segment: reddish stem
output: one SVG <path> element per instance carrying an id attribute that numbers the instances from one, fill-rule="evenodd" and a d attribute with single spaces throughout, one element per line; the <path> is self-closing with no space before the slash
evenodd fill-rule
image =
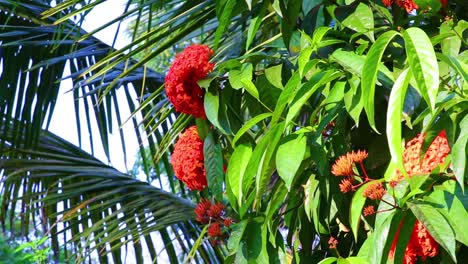
<path id="1" fill-rule="evenodd" d="M 365 180 L 366 181 L 368 181 L 369 178 L 365 169 L 362 161 L 358 162 L 360 163 L 360 166 L 364 174 Z"/>

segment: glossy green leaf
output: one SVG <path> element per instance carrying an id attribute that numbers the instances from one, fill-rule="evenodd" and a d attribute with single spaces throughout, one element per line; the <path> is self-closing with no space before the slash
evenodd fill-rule
<path id="1" fill-rule="evenodd" d="M 422 222 L 425 227 L 437 243 L 443 247 L 449 254 L 456 263 L 455 246 L 455 235 L 453 229 L 447 219 L 430 204 L 426 203 L 422 203 L 408 202 L 408 206 L 414 214 L 419 221 Z"/>
<path id="2" fill-rule="evenodd" d="M 417 83 L 417 88 L 420 92 L 425 100 L 432 110 L 434 109 L 436 101 L 439 85 L 439 72 L 437 59 L 433 48 L 430 39 L 422 29 L 418 28 L 409 28 L 402 34 L 405 42 L 406 52 L 411 71 Z"/>
<path id="3" fill-rule="evenodd" d="M 443 214 L 449 221 L 455 233 L 455 239 L 468 246 L 468 222 L 465 220 L 468 219 L 468 200 L 467 196 L 463 194 L 460 187 L 453 181 L 447 181 L 441 186 L 436 186 L 434 191 L 428 196 L 424 199 L 429 202 L 437 205 L 437 210 Z"/>
<path id="4" fill-rule="evenodd" d="M 326 258 L 320 261 L 318 264 L 330 264 L 335 263 L 338 259 L 335 257 L 330 257 Z"/>
<path id="5" fill-rule="evenodd" d="M 256 86 L 255 85 L 251 80 L 247 79 L 242 79 L 241 82 L 246 91 L 251 95 L 258 100 L 260 99 L 259 97 L 259 93 Z"/>
<path id="6" fill-rule="evenodd" d="M 293 119 L 299 112 L 303 106 L 312 95 L 316 91 L 325 84 L 330 82 L 342 76 L 342 73 L 338 71 L 329 71 L 327 72 L 321 72 L 315 75 L 305 84 L 298 91 L 296 96 L 290 105 L 288 113 L 286 117 L 286 124 L 289 124 Z"/>
<path id="7" fill-rule="evenodd" d="M 232 225 L 232 227 L 227 245 L 228 248 L 231 253 L 237 252 L 238 249 L 248 223 L 248 220 L 243 220 L 239 222 Z"/>
<path id="8" fill-rule="evenodd" d="M 366 111 L 368 117 L 369 123 L 374 130 L 377 130 L 375 126 L 374 107 L 374 101 L 375 87 L 377 80 L 377 76 L 379 69 L 379 65 L 382 58 L 384 52 L 390 42 L 395 36 L 399 34 L 398 32 L 391 30 L 393 31 L 388 31 L 382 34 L 371 47 L 367 55 L 362 69 L 361 92 L 364 99 L 364 107 Z"/>
<path id="9" fill-rule="evenodd" d="M 297 72 L 292 76 L 287 83 L 278 100 L 275 108 L 271 122 L 272 126 L 278 122 L 282 115 L 284 110 L 289 102 L 294 98 L 301 83 L 301 78 L 300 74 Z"/>
<path id="10" fill-rule="evenodd" d="M 268 256 L 266 248 L 266 242 L 267 244 L 266 235 L 266 228 L 262 226 L 263 219 L 257 218 L 249 222 L 244 233 L 249 235 L 245 236 L 247 254 L 249 261 L 253 261 L 255 263 L 268 263 Z"/>
<path id="11" fill-rule="evenodd" d="M 395 82 L 390 94 L 387 113 L 387 124 L 386 131 L 388 144 L 392 159 L 392 163 L 396 165 L 404 174 L 405 172 L 403 164 L 402 130 L 401 117 L 403 110 L 404 100 L 408 85 L 411 74 L 409 74 L 409 69 L 405 69 L 400 75 Z"/>
<path id="12" fill-rule="evenodd" d="M 399 224 L 403 216 L 401 211 L 391 210 L 391 206 L 385 203 L 381 202 L 377 210 L 380 212 L 376 214 L 375 226 L 373 234 L 373 239 L 372 248 L 368 257 L 370 263 L 382 263 L 386 258 L 386 254 L 388 254 L 389 246 L 392 241 L 388 239 L 389 236 L 393 236 L 397 229 L 391 231 L 391 227 Z M 382 198 L 391 203 L 394 202 L 390 195 L 386 195 Z"/>
<path id="13" fill-rule="evenodd" d="M 254 117 L 245 123 L 239 130 L 234 137 L 232 141 L 232 143 L 234 146 L 237 142 L 242 136 L 244 134 L 248 131 L 259 122 L 273 115 L 270 113 L 264 113 Z"/>
<path id="14" fill-rule="evenodd" d="M 463 192 L 464 190 L 464 183 L 466 178 L 468 178 L 467 160 L 468 138 L 468 115 L 466 115 L 460 123 L 460 134 L 457 140 L 453 146 L 452 153 L 452 166 L 453 172 L 457 181 L 460 185 Z"/>
<path id="15" fill-rule="evenodd" d="M 461 40 L 456 34 L 452 34 L 454 35 L 443 39 L 440 44 L 441 45 L 442 53 L 447 56 L 450 56 L 455 57 L 458 55 L 461 45 Z M 448 33 L 454 33 L 456 32 L 452 29 L 453 25 L 453 21 L 445 21 L 441 24 L 440 29 L 440 35 L 442 35 Z"/>
<path id="16" fill-rule="evenodd" d="M 279 141 L 283 133 L 285 127 L 285 123 L 281 122 L 276 125 L 270 129 L 269 133 L 271 133 L 269 137 L 268 146 L 265 152 L 261 158 L 261 163 L 260 170 L 256 174 L 256 198 L 255 200 L 257 205 L 260 206 L 261 199 L 266 189 L 272 173 L 275 169 L 274 163 L 274 159 L 273 155 L 277 149 Z"/>
<path id="17" fill-rule="evenodd" d="M 235 148 L 229 161 L 229 164 L 227 170 L 227 176 L 229 179 L 229 184 L 231 185 L 231 189 L 234 195 L 237 199 L 238 206 L 240 206 L 242 202 L 243 194 L 242 190 L 244 173 L 248 163 L 252 154 L 252 147 L 247 144 L 240 144 Z"/>
<path id="18" fill-rule="evenodd" d="M 354 13 L 348 16 L 342 23 L 345 26 L 360 33 L 365 33 L 366 37 L 367 35 L 371 41 L 374 41 L 374 36 L 372 31 L 371 31 L 374 27 L 374 20 L 373 13 L 369 6 L 361 2 L 357 7 Z"/>
<path id="19" fill-rule="evenodd" d="M 205 139 L 203 153 L 204 151 L 204 163 L 208 185 L 209 188 L 218 201 L 222 201 L 223 187 L 224 178 L 223 171 L 223 161 L 222 150 L 220 144 L 216 142 L 214 138 L 212 133 L 209 133 Z"/>
<path id="20" fill-rule="evenodd" d="M 364 195 L 363 197 L 363 192 L 367 186 L 371 183 L 373 183 L 373 181 L 372 181 L 361 186 L 354 194 L 351 202 L 350 215 L 349 217 L 351 229 L 353 233 L 355 240 L 357 240 L 359 229 L 360 220 L 363 208 L 366 201 L 366 197 Z"/>
<path id="21" fill-rule="evenodd" d="M 416 222 L 416 219 L 414 215 L 410 213 L 406 214 L 402 221 L 399 225 L 398 230 L 398 241 L 395 248 L 394 255 L 394 263 L 402 263 L 405 252 L 413 230 Z"/>
<path id="22" fill-rule="evenodd" d="M 270 67 L 265 69 L 265 76 L 269 83 L 270 83 L 275 87 L 281 89 L 283 89 L 282 78 L 281 74 L 282 70 L 282 64 L 278 64 L 278 65 Z"/>
<path id="23" fill-rule="evenodd" d="M 247 80 L 251 81 L 252 79 L 252 72 L 253 68 L 252 64 L 248 63 L 242 65 L 241 69 L 232 69 L 229 73 L 229 81 L 231 85 L 232 88 L 236 89 L 240 89 L 244 87 L 242 83 L 243 80 Z"/>
<path id="24" fill-rule="evenodd" d="M 360 257 L 349 257 L 345 259 L 349 262 L 347 263 L 354 264 L 369 264 L 369 261 L 368 263 L 367 259 Z"/>
<path id="25" fill-rule="evenodd" d="M 258 15 L 252 18 L 247 32 L 247 36 L 246 45 L 245 49 L 248 50 L 254 39 L 258 30 L 259 29 L 262 22 L 262 20 L 267 10 L 268 5 L 268 1 L 264 1 L 262 4 L 261 9 L 258 13 Z M 251 0 L 247 0 L 249 8 L 250 10 L 251 8 Z"/>
<path id="26" fill-rule="evenodd" d="M 306 149 L 307 138 L 302 134 L 292 134 L 284 139 L 283 143 L 280 144 L 276 153 L 276 165 L 278 173 L 285 183 L 288 190 L 290 191 L 291 185 L 304 157 Z"/>
<path id="27" fill-rule="evenodd" d="M 218 27 L 216 29 L 214 43 L 214 48 L 217 49 L 222 36 L 228 28 L 231 21 L 231 18 L 233 10 L 236 5 L 237 1 L 235 0 L 227 0 L 222 11 L 221 13 L 220 11 L 219 23 Z"/>

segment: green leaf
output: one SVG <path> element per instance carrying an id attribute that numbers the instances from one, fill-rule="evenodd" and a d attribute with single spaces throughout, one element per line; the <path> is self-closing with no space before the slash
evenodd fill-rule
<path id="1" fill-rule="evenodd" d="M 418 28 L 409 28 L 402 34 L 405 42 L 406 52 L 411 71 L 417 83 L 417 88 L 431 109 L 434 110 L 439 86 L 439 72 L 437 59 L 433 48 L 430 39 L 422 29 Z"/>
<path id="2" fill-rule="evenodd" d="M 312 94 L 322 86 L 342 76 L 344 74 L 339 71 L 331 71 L 326 72 L 320 72 L 315 75 L 304 85 L 300 88 L 296 96 L 292 102 L 289 109 L 288 113 L 286 117 L 286 124 L 289 124 L 296 115 L 298 114 L 302 107 L 312 95 Z"/>
<path id="3" fill-rule="evenodd" d="M 414 214 L 419 221 L 422 222 L 425 227 L 437 243 L 443 247 L 449 254 L 456 263 L 455 245 L 456 247 L 455 239 L 455 235 L 453 229 L 447 219 L 430 204 L 426 203 L 422 203 L 408 202 L 408 206 Z"/>
<path id="4" fill-rule="evenodd" d="M 268 256 L 266 246 L 267 241 L 266 238 L 266 227 L 262 226 L 263 219 L 257 218 L 249 222 L 244 233 L 245 235 L 247 254 L 249 261 L 255 261 L 252 263 L 268 263 Z"/>
<path id="5" fill-rule="evenodd" d="M 449 56 L 456 57 L 459 53 L 459 52 L 461 45 L 461 39 L 455 34 L 453 34 L 453 36 L 445 38 L 441 41 L 440 46 L 441 44 L 442 53 L 447 56 Z M 452 29 L 453 25 L 453 21 L 445 21 L 441 24 L 440 29 L 440 35 L 442 35 L 448 33 L 454 33 L 456 32 Z"/>
<path id="6" fill-rule="evenodd" d="M 291 185 L 304 157 L 306 149 L 307 138 L 302 134 L 293 134 L 283 139 L 285 140 L 281 143 L 276 154 L 276 165 L 279 175 L 285 183 L 288 190 L 290 191 Z"/>
<path id="7" fill-rule="evenodd" d="M 242 79 L 241 82 L 246 91 L 251 95 L 258 100 L 260 99 L 259 97 L 259 93 L 255 85 L 251 80 L 247 79 Z"/>
<path id="8" fill-rule="evenodd" d="M 335 257 L 330 257 L 326 258 L 320 261 L 318 264 L 330 264 L 335 263 L 338 259 Z"/>
<path id="9" fill-rule="evenodd" d="M 281 89 L 283 89 L 282 78 L 281 74 L 282 72 L 282 64 L 278 64 L 278 65 L 270 67 L 265 69 L 265 76 L 269 83 L 270 83 L 275 87 Z"/>
<path id="10" fill-rule="evenodd" d="M 273 155 L 277 148 L 278 143 L 283 133 L 285 126 L 285 122 L 281 122 L 276 125 L 269 130 L 270 135 L 269 138 L 268 145 L 264 154 L 262 155 L 261 160 L 260 171 L 257 172 L 256 177 L 256 199 L 255 199 L 257 206 L 260 206 L 261 198 L 263 195 L 268 184 L 268 182 L 275 168 L 274 169 Z"/>
<path id="11" fill-rule="evenodd" d="M 205 139 L 204 144 L 204 162 L 208 186 L 211 191 L 218 201 L 222 201 L 223 187 L 224 178 L 223 171 L 223 159 L 221 146 L 217 143 L 213 137 L 213 133 L 210 132 Z"/>
<path id="12" fill-rule="evenodd" d="M 251 63 L 246 63 L 244 64 L 243 64 L 241 69 L 234 69 L 230 71 L 229 72 L 229 81 L 233 89 L 240 89 L 244 87 L 243 83 L 241 82 L 244 80 L 252 80 L 252 73 L 253 67 Z"/>
<path id="13" fill-rule="evenodd" d="M 233 253 L 237 252 L 238 248 L 243 236 L 248 223 L 248 219 L 246 219 L 232 225 L 232 231 L 231 231 L 227 245 L 229 252 Z"/>
<path id="14" fill-rule="evenodd" d="M 468 176 L 467 161 L 467 157 L 466 152 L 467 154 L 468 138 L 468 115 L 466 115 L 460 123 L 460 134 L 457 140 L 453 146 L 452 153 L 452 166 L 453 172 L 458 183 L 459 183 L 462 190 L 464 193 L 464 181 Z"/>
<path id="15" fill-rule="evenodd" d="M 349 257 L 345 259 L 351 264 L 369 264 L 369 263 L 365 258 L 359 257 Z"/>
<path id="16" fill-rule="evenodd" d="M 359 225 L 363 208 L 366 201 L 366 197 L 364 195 L 363 197 L 363 192 L 367 186 L 371 183 L 374 183 L 374 181 L 365 184 L 360 187 L 354 194 L 351 202 L 350 215 L 349 217 L 350 223 L 351 228 L 354 235 L 355 240 L 357 241 L 357 238 L 359 229 Z"/>
<path id="17" fill-rule="evenodd" d="M 262 22 L 262 20 L 268 7 L 269 2 L 265 0 L 262 4 L 261 9 L 258 13 L 258 15 L 252 18 L 250 21 L 249 27 L 247 32 L 247 36 L 246 45 L 245 49 L 248 50 L 251 44 L 254 39 L 259 28 Z M 247 0 L 249 8 L 250 11 L 251 9 L 251 0 Z"/>
<path id="18" fill-rule="evenodd" d="M 312 215 L 314 211 L 317 209 L 313 207 L 314 203 L 315 193 L 317 189 L 319 186 L 319 182 L 316 178 L 315 180 L 315 175 L 311 175 L 308 180 L 305 186 L 304 187 L 304 196 L 305 194 L 304 202 L 304 207 L 306 215 L 311 223 L 312 221 Z"/>
<path id="19" fill-rule="evenodd" d="M 293 31 L 296 27 L 297 23 L 297 19 L 299 16 L 302 4 L 302 1 L 298 0 L 294 1 L 288 1 L 286 4 L 284 1 L 280 1 L 279 6 L 280 4 L 281 11 L 283 15 L 283 19 L 281 22 L 281 31 L 283 38 L 285 46 L 289 48 L 291 38 L 293 34 Z M 287 6 L 284 5 L 287 4 Z"/>
<path id="20" fill-rule="evenodd" d="M 414 0 L 418 7 L 418 9 L 423 10 L 427 10 L 427 11 L 432 13 L 436 13 L 440 10 L 441 6 L 442 6 L 440 1 L 438 0 Z"/>
<path id="21" fill-rule="evenodd" d="M 307 1 L 302 1 L 302 10 L 305 16 L 306 15 L 307 15 L 314 7 L 323 2 L 323 0 L 305 0 Z"/>
<path id="22" fill-rule="evenodd" d="M 221 37 L 228 28 L 231 21 L 231 18 L 232 12 L 237 2 L 236 0 L 227 0 L 227 1 L 222 11 L 221 13 L 220 11 L 221 17 L 220 16 L 219 19 L 218 27 L 216 29 L 214 43 L 214 49 L 217 49 L 220 41 Z"/>
<path id="23" fill-rule="evenodd" d="M 377 211 L 382 211 L 376 215 L 375 226 L 373 236 L 372 250 L 370 250 L 369 259 L 369 263 L 382 263 L 383 259 L 386 259 L 386 254 L 388 254 L 389 246 L 388 244 L 392 242 L 387 238 L 395 234 L 396 230 L 391 230 L 391 226 L 400 223 L 402 216 L 401 211 L 392 210 L 388 211 L 383 210 L 388 210 L 393 207 L 385 203 L 381 202 L 379 206 Z M 383 199 L 391 203 L 394 201 L 390 195 L 385 195 Z"/>
<path id="24" fill-rule="evenodd" d="M 231 189 L 234 195 L 237 199 L 238 206 L 240 206 L 242 202 L 243 194 L 242 190 L 244 173 L 251 156 L 252 156 L 252 147 L 247 144 L 240 144 L 235 148 L 229 161 L 229 164 L 227 170 L 227 176 L 229 179 L 229 184 L 231 185 Z"/>
<path id="25" fill-rule="evenodd" d="M 224 134 L 228 135 L 232 134 L 232 133 L 228 127 L 226 130 L 226 128 L 222 126 L 219 119 L 220 109 L 220 99 L 218 95 L 213 94 L 210 92 L 206 92 L 204 96 L 204 106 L 206 115 L 208 120 L 218 129 Z"/>
<path id="26" fill-rule="evenodd" d="M 447 181 L 441 186 L 436 186 L 434 191 L 425 199 L 428 201 L 440 205 L 440 207 L 436 209 L 443 214 L 449 221 L 455 232 L 455 236 L 457 240 L 464 244 L 468 246 L 468 222 L 465 220 L 468 219 L 468 200 L 466 195 L 462 192 L 460 187 L 453 181 Z M 461 201 L 464 200 L 465 204 Z"/>
<path id="27" fill-rule="evenodd" d="M 371 31 L 374 27 L 374 20 L 373 13 L 369 6 L 361 2 L 357 7 L 354 13 L 348 16 L 342 23 L 345 26 L 357 32 L 366 34 L 373 43 L 374 40 L 374 36 L 372 31 Z"/>
<path id="28" fill-rule="evenodd" d="M 381 59 L 386 48 L 390 42 L 395 36 L 399 34 L 398 32 L 392 30 L 386 32 L 381 35 L 371 47 L 366 57 L 362 71 L 361 90 L 364 101 L 364 106 L 368 117 L 369 123 L 374 130 L 377 131 L 375 126 L 374 115 L 374 103 L 375 85 L 377 80 L 377 76 Z"/>
<path id="29" fill-rule="evenodd" d="M 264 113 L 254 117 L 245 123 L 239 130 L 236 134 L 233 139 L 232 143 L 233 147 L 242 136 L 244 134 L 249 130 L 255 125 L 259 122 L 273 115 L 271 114 L 273 113 Z"/>
<path id="30" fill-rule="evenodd" d="M 387 113 L 387 126 L 386 128 L 388 144 L 392 159 L 392 163 L 396 165 L 399 170 L 403 173 L 406 173 L 404 168 L 403 161 L 403 148 L 401 143 L 402 141 L 402 132 L 401 115 L 403 111 L 404 100 L 410 77 L 409 69 L 405 69 L 400 75 L 395 82 L 390 94 Z"/>
<path id="31" fill-rule="evenodd" d="M 415 225 L 416 219 L 414 215 L 410 213 L 407 213 L 401 223 L 399 225 L 399 231 L 398 240 L 395 248 L 394 257 L 394 263 L 402 263 L 405 252 L 413 230 Z M 391 241 L 393 242 L 394 237 Z"/>
<path id="32" fill-rule="evenodd" d="M 284 89 L 281 93 L 276 105 L 275 108 L 271 122 L 271 126 L 277 123 L 281 117 L 285 108 L 289 102 L 293 99 L 296 94 L 301 82 L 301 77 L 299 73 L 295 72 L 291 78 L 289 80 L 286 85 Z"/>

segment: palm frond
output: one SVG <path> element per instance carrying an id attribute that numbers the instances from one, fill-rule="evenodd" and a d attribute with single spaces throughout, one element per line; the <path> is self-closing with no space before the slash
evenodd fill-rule
<path id="1" fill-rule="evenodd" d="M 190 201 L 135 179 L 103 163 L 74 145 L 47 131 L 41 131 L 36 149 L 21 148 L 25 145 L 12 147 L 11 141 L 16 137 L 13 125 L 0 127 L 0 135 L 6 146 L 0 161 L 3 199 L 1 216 L 5 218 L 2 222 L 13 221 L 14 213 L 19 207 L 22 220 L 22 230 L 25 235 L 29 233 L 29 225 L 41 225 L 44 232 L 51 235 L 53 249 L 58 251 L 58 244 L 61 239 L 78 253 L 97 252 L 101 257 L 111 253 L 117 259 L 122 245 L 133 246 L 135 251 L 141 250 L 142 240 L 150 253 L 153 249 L 150 235 L 156 231 L 162 231 L 162 236 L 167 236 L 166 243 L 171 243 L 170 237 L 185 236 L 184 240 L 196 240 L 198 233 L 197 228 L 189 223 L 194 217 L 193 211 L 194 206 Z M 186 228 L 180 233 L 170 235 L 166 229 L 173 225 L 180 225 Z M 214 251 L 206 244 L 202 249 L 209 258 L 215 260 Z"/>

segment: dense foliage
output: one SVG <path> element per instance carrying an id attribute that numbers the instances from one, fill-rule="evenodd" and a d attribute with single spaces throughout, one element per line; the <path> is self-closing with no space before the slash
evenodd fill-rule
<path id="1" fill-rule="evenodd" d="M 72 232 L 72 239 L 64 239 L 79 255 L 97 251 L 101 262 L 107 262 L 106 254 L 112 255 L 115 262 L 122 261 L 119 249 L 132 242 L 138 262 L 142 264 L 140 238 L 144 241 L 153 259 L 157 259 L 151 236 L 156 230 L 161 236 L 170 261 L 245 263 L 461 263 L 468 249 L 468 201 L 465 188 L 467 184 L 468 99 L 467 7 L 465 1 L 411 0 L 359 1 L 349 0 L 327 1 L 258 0 L 174 1 L 161 8 L 164 1 L 129 1 L 128 13 L 139 12 L 138 18 L 154 15 L 159 27 L 148 21 L 146 31 L 135 33 L 132 44 L 100 58 L 94 63 L 74 69 L 77 100 L 91 96 L 104 148 L 109 151 L 106 140 L 109 110 L 118 86 L 130 91 L 129 82 L 142 96 L 136 108 L 130 95 L 126 93 L 139 140 L 145 173 L 160 180 L 160 189 L 139 181 L 104 164 L 82 150 L 34 126 L 25 131 L 38 131 L 31 140 L 14 135 L 21 129 L 21 117 L 5 110 L 1 129 L 8 154 L 1 156 L 5 183 L 2 194 L 5 198 L 2 213 L 14 211 L 19 186 L 39 186 L 24 189 L 34 207 L 23 211 L 34 216 L 34 208 L 44 206 L 52 236 L 53 249 L 58 246 L 56 233 Z M 196 42 L 176 55 L 163 81 L 155 74 L 140 74 L 141 67 L 170 48 L 192 41 Z M 53 24 L 64 26 L 72 18 L 99 3 L 93 1 L 77 8 L 78 0 L 62 1 L 44 14 L 43 19 L 54 19 Z M 82 52 L 71 58 L 83 63 L 84 47 L 72 46 Z M 6 42 L 13 47 L 28 46 L 27 42 Z M 57 213 L 57 205 L 65 201 L 66 209 Z M 139 19 L 135 23 L 135 31 L 143 28 Z M 88 39 L 78 34 L 71 42 Z M 57 65 L 51 59 L 39 66 Z M 141 114 L 143 122 L 137 125 L 136 114 Z M 163 181 L 170 185 L 170 192 L 164 191 Z M 159 89 L 148 87 L 148 83 L 162 85 Z M 15 104 L 5 99 L 6 110 Z M 65 223 L 63 229 L 57 229 L 55 222 Z M 13 34 L 25 35 L 19 26 Z M 172 239 L 177 241 L 179 248 L 174 249 Z M 147 141 L 151 156 L 143 146 Z M 35 203 L 34 197 L 46 204 Z"/>

